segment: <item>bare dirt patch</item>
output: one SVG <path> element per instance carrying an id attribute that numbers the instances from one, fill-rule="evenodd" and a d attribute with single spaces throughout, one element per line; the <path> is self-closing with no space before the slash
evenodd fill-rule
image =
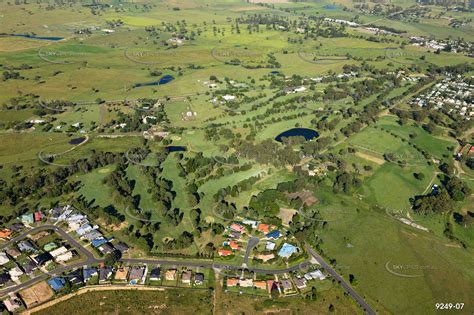
<path id="1" fill-rule="evenodd" d="M 381 165 L 385 163 L 385 160 L 382 158 L 376 157 L 372 155 L 367 154 L 362 152 L 356 152 L 355 155 L 362 158 L 375 163 L 379 165 Z"/>
<path id="2" fill-rule="evenodd" d="M 42 303 L 52 298 L 54 294 L 52 290 L 45 280 L 36 284 L 30 287 L 19 292 L 19 294 L 24 302 L 27 308 L 31 308 L 31 307 Z"/>
<path id="3" fill-rule="evenodd" d="M 278 216 L 279 217 L 281 218 L 282 222 L 283 225 L 288 226 L 291 221 L 294 214 L 297 213 L 297 210 L 293 209 L 284 208 L 280 208 Z"/>
<path id="4" fill-rule="evenodd" d="M 306 206 L 311 206 L 319 202 L 319 200 L 315 197 L 313 193 L 309 191 L 302 191 L 300 192 L 290 193 L 286 193 L 287 196 L 291 199 L 297 199 L 297 198 L 301 199 Z"/>

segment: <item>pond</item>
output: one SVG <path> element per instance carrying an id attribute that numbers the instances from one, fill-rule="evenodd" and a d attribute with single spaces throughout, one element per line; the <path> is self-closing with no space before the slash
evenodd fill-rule
<path id="1" fill-rule="evenodd" d="M 168 152 L 176 152 L 187 151 L 186 147 L 182 146 L 167 146 L 166 149 Z"/>
<path id="2" fill-rule="evenodd" d="M 280 74 L 280 72 L 278 71 L 271 71 L 271 74 L 274 75 Z"/>
<path id="3" fill-rule="evenodd" d="M 143 83 L 137 83 L 133 85 L 133 89 L 134 88 L 149 86 L 154 86 L 163 85 L 168 83 L 174 80 L 174 77 L 170 75 L 165 75 L 158 81 L 149 82 Z"/>
<path id="4" fill-rule="evenodd" d="M 42 40 L 53 41 L 57 41 L 65 39 L 62 37 L 53 37 L 41 36 L 25 34 L 10 34 L 9 36 L 19 37 L 23 37 L 25 38 Z"/>
<path id="5" fill-rule="evenodd" d="M 77 145 L 85 141 L 86 139 L 85 137 L 81 137 L 79 138 L 75 138 L 70 140 L 68 143 L 72 145 Z"/>
<path id="6" fill-rule="evenodd" d="M 283 137 L 287 137 L 302 136 L 308 141 L 318 137 L 319 133 L 316 131 L 312 129 L 306 128 L 292 128 L 281 133 L 277 136 L 275 138 L 276 141 L 281 142 Z"/>

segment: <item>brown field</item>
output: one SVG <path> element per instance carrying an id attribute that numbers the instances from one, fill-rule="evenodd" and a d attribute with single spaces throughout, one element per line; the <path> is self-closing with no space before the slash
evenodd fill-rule
<path id="1" fill-rule="evenodd" d="M 370 155 L 366 153 L 360 152 L 356 152 L 355 155 L 362 158 L 375 163 L 379 165 L 381 165 L 385 163 L 385 160 L 382 158 L 376 157 L 372 155 Z"/>
<path id="2" fill-rule="evenodd" d="M 281 218 L 282 222 L 282 224 L 288 226 L 292 219 L 293 215 L 297 212 L 295 209 L 281 208 L 280 209 L 278 216 L 279 217 Z"/>
<path id="3" fill-rule="evenodd" d="M 287 196 L 292 199 L 294 199 L 298 198 L 302 200 L 305 205 L 310 206 L 311 206 L 317 203 L 318 201 L 318 199 L 314 196 L 312 192 L 306 191 L 300 191 L 302 192 L 288 193 L 287 192 Z"/>
<path id="4" fill-rule="evenodd" d="M 45 280 L 19 292 L 19 294 L 24 302 L 27 308 L 40 304 L 52 298 L 54 294 L 52 290 Z"/>

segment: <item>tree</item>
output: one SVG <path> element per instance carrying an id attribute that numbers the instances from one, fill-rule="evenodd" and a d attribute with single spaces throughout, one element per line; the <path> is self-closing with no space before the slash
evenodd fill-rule
<path id="1" fill-rule="evenodd" d="M 106 255 L 104 259 L 104 264 L 107 266 L 112 266 L 121 259 L 121 252 L 118 250 L 114 250 L 113 252 L 106 254 Z"/>

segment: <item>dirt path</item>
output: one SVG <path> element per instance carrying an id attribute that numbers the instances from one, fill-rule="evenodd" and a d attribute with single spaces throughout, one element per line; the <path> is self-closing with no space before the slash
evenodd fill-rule
<path id="1" fill-rule="evenodd" d="M 129 285 L 126 286 L 122 285 L 100 285 L 96 286 L 90 286 L 81 288 L 77 291 L 73 293 L 66 295 L 43 304 L 25 311 L 20 314 L 28 315 L 50 307 L 56 304 L 67 300 L 73 297 L 81 295 L 85 293 L 96 291 L 100 291 L 123 290 L 130 290 L 153 291 L 164 291 L 166 288 L 158 287 L 137 286 Z"/>

